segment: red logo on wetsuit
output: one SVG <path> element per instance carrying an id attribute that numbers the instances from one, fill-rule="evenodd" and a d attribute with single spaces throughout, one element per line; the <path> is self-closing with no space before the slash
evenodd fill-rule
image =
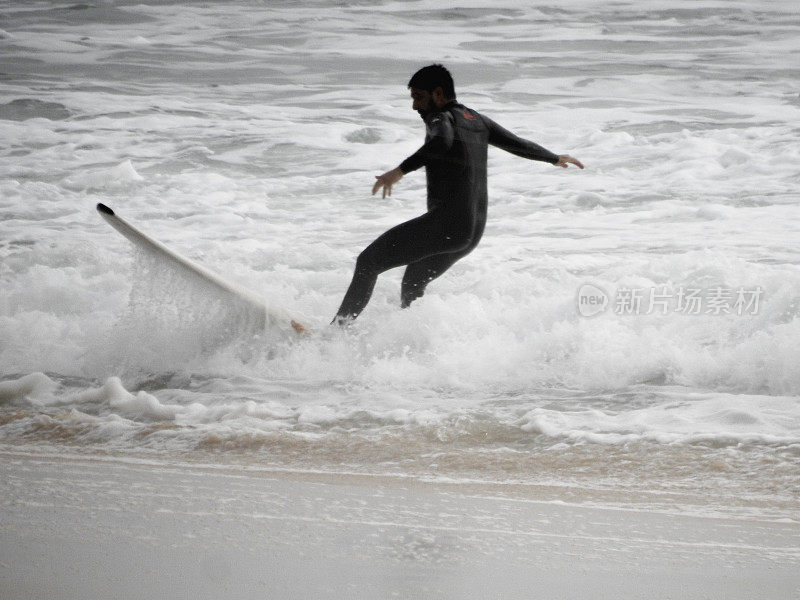
<path id="1" fill-rule="evenodd" d="M 465 109 L 461 109 L 461 111 L 460 111 L 465 118 L 469 120 L 476 120 L 476 117 L 474 116 L 466 110 Z"/>

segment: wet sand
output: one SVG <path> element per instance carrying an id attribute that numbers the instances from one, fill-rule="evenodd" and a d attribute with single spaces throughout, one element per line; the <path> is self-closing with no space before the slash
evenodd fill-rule
<path id="1" fill-rule="evenodd" d="M 496 488 L 477 485 L 423 483 L 405 479 L 235 470 L 114 460 L 90 460 L 5 454 L 0 455 L 2 519 L 0 534 L 0 597 L 12 600 L 34 598 L 86 599 L 117 598 L 364 598 L 532 598 L 787 599 L 800 597 L 800 523 L 716 518 L 540 501 L 533 487 L 529 494 L 499 495 Z"/>

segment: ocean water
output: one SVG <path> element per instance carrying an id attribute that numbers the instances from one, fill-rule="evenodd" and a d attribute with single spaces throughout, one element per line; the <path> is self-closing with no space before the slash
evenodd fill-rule
<path id="1" fill-rule="evenodd" d="M 794 2 L 692 0 L 534 3 L 517 1 L 447 3 L 420 1 L 201 2 L 119 1 L 4 3 L 0 16 L 0 451 L 259 468 L 372 474 L 487 484 L 498 490 L 523 485 L 540 498 L 760 519 L 800 519 L 800 193 L 800 18 Z M 585 162 L 586 170 L 555 168 L 490 149 L 490 220 L 482 244 L 441 278 L 409 310 L 399 310 L 400 269 L 381 275 L 370 306 L 347 332 L 326 328 L 345 293 L 358 252 L 385 229 L 424 211 L 424 173 L 409 174 L 386 199 L 369 195 L 375 175 L 394 167 L 420 145 L 424 133 L 404 86 L 417 67 L 440 60 L 454 73 L 459 100 L 557 153 L 570 153 Z M 286 335 L 130 244 L 98 216 L 101 201 L 169 247 L 255 293 L 316 330 L 309 338 Z"/>

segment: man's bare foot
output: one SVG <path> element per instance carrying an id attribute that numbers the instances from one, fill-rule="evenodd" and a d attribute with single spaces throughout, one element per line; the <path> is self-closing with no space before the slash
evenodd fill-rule
<path id="1" fill-rule="evenodd" d="M 291 319 L 291 325 L 294 330 L 299 334 L 304 335 L 310 335 L 311 331 L 298 322 Z"/>

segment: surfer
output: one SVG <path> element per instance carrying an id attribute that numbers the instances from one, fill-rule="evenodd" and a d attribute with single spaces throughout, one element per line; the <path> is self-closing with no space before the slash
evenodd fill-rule
<path id="1" fill-rule="evenodd" d="M 452 75 L 443 65 L 435 64 L 422 68 L 413 75 L 408 84 L 414 108 L 426 124 L 426 136 L 423 146 L 394 169 L 376 177 L 372 194 L 382 190 L 382 196 L 391 195 L 392 187 L 405 175 L 424 166 L 427 180 L 427 213 L 394 227 L 377 238 L 358 257 L 353 278 L 333 322 L 343 325 L 356 318 L 367 305 L 379 274 L 391 268 L 407 265 L 401 287 L 401 306 L 405 308 L 422 295 L 427 285 L 476 247 L 483 233 L 487 214 L 487 149 L 492 145 L 523 158 L 546 162 L 565 168 L 571 164 L 583 169 L 581 162 L 568 155 L 557 155 L 533 142 L 518 137 L 479 113 L 457 102 Z"/>

